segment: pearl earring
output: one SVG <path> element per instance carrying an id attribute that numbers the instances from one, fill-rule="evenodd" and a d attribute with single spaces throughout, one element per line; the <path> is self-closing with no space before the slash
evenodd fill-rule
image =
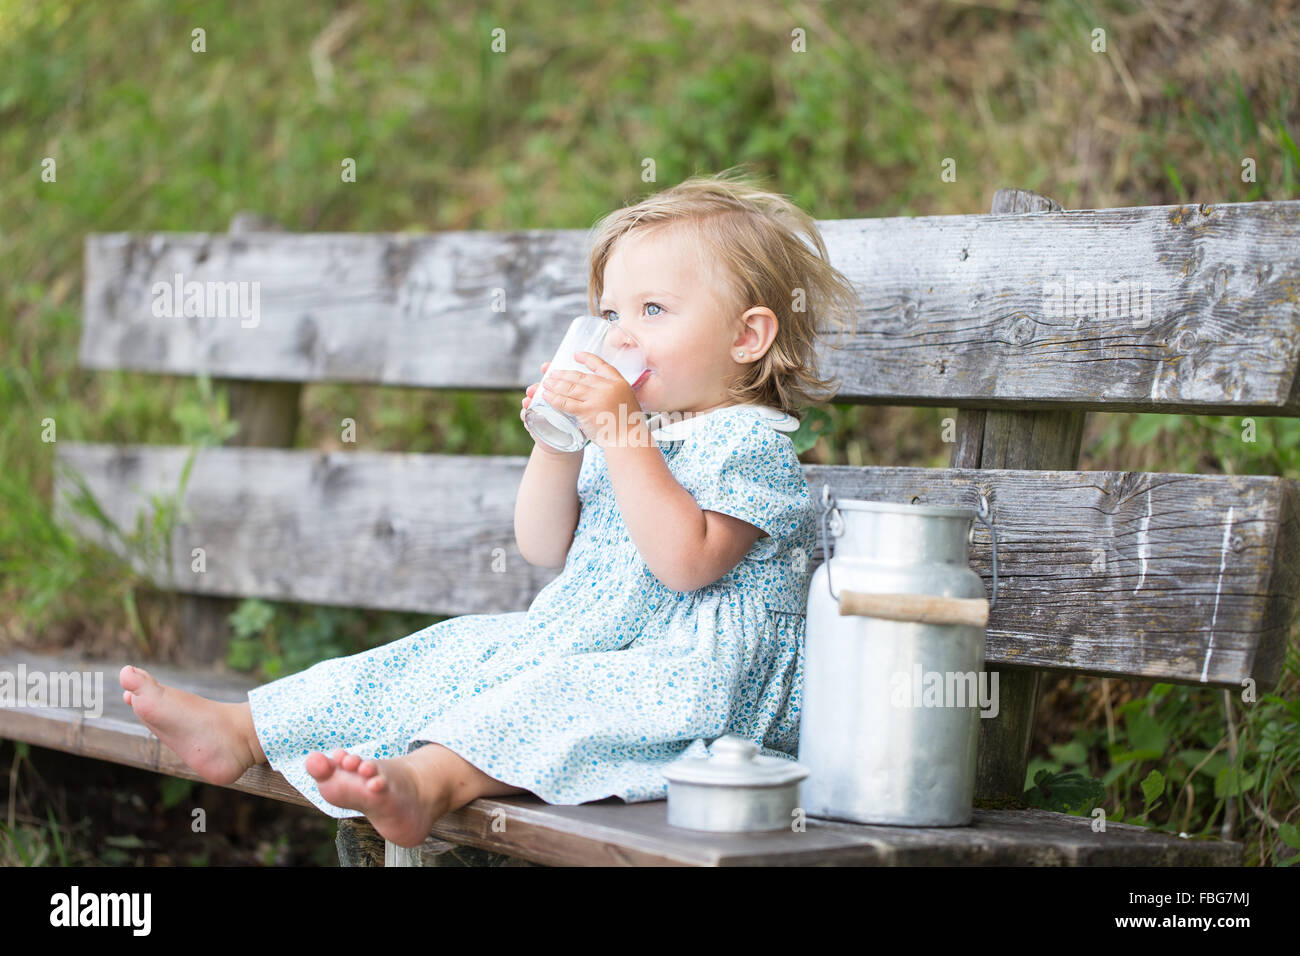
<path id="1" fill-rule="evenodd" d="M 738 357 L 742 359 L 744 358 L 746 354 L 744 350 L 742 350 L 738 353 Z"/>

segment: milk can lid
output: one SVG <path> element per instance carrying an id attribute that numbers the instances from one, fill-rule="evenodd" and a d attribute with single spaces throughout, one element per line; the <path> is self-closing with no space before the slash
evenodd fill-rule
<path id="1" fill-rule="evenodd" d="M 710 747 L 710 756 L 682 758 L 669 765 L 662 773 L 672 782 L 713 785 L 742 786 L 772 786 L 791 783 L 807 776 L 809 771 L 800 764 L 780 758 L 760 755 L 758 746 L 748 739 L 735 734 L 727 734 L 713 741 Z"/>

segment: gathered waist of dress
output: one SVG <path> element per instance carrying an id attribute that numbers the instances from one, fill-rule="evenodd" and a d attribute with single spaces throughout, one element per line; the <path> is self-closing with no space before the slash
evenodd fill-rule
<path id="1" fill-rule="evenodd" d="M 802 615 L 806 613 L 810 573 L 784 561 L 742 561 L 710 584 L 690 592 L 677 592 L 664 585 L 649 569 L 635 547 L 629 542 L 603 546 L 592 542 L 575 543 L 566 562 L 566 574 L 589 578 L 582 591 L 602 596 L 649 589 L 666 603 L 692 596 L 713 595 L 742 595 L 746 600 L 759 602 L 769 610 Z"/>
<path id="2" fill-rule="evenodd" d="M 738 598 L 756 606 L 761 604 L 768 612 L 805 616 L 807 608 L 806 590 L 802 592 L 770 586 L 767 582 L 750 580 L 734 580 L 730 574 L 711 584 L 692 592 L 671 592 L 684 599 L 701 600 L 711 598 L 731 599 Z"/>

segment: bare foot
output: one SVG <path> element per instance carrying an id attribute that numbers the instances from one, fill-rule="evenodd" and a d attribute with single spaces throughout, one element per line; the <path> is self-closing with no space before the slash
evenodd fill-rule
<path id="1" fill-rule="evenodd" d="M 128 665 L 119 671 L 119 681 L 124 690 L 123 696 L 138 718 L 169 748 L 206 781 L 223 785 L 235 782 L 255 761 L 251 748 L 232 719 L 231 705 L 207 699 L 178 688 L 162 685 L 145 670 Z"/>
<path id="2" fill-rule="evenodd" d="M 398 846 L 415 847 L 423 843 L 438 818 L 451 809 L 450 787 L 432 787 L 413 761 L 428 763 L 426 756 L 419 750 L 400 758 L 365 760 L 342 749 L 335 749 L 332 758 L 318 751 L 307 756 L 305 767 L 316 781 L 321 795 L 332 805 L 361 811 L 379 834 Z"/>

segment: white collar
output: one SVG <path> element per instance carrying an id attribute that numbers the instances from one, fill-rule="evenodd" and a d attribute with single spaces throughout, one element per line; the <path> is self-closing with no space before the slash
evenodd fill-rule
<path id="1" fill-rule="evenodd" d="M 742 403 L 727 406 L 696 414 L 684 414 L 681 418 L 663 413 L 658 413 L 649 417 L 646 423 L 655 442 L 679 441 L 700 427 L 715 413 L 734 408 L 746 408 L 757 412 L 761 420 L 777 431 L 792 432 L 800 427 L 800 419 L 771 406 Z"/>

